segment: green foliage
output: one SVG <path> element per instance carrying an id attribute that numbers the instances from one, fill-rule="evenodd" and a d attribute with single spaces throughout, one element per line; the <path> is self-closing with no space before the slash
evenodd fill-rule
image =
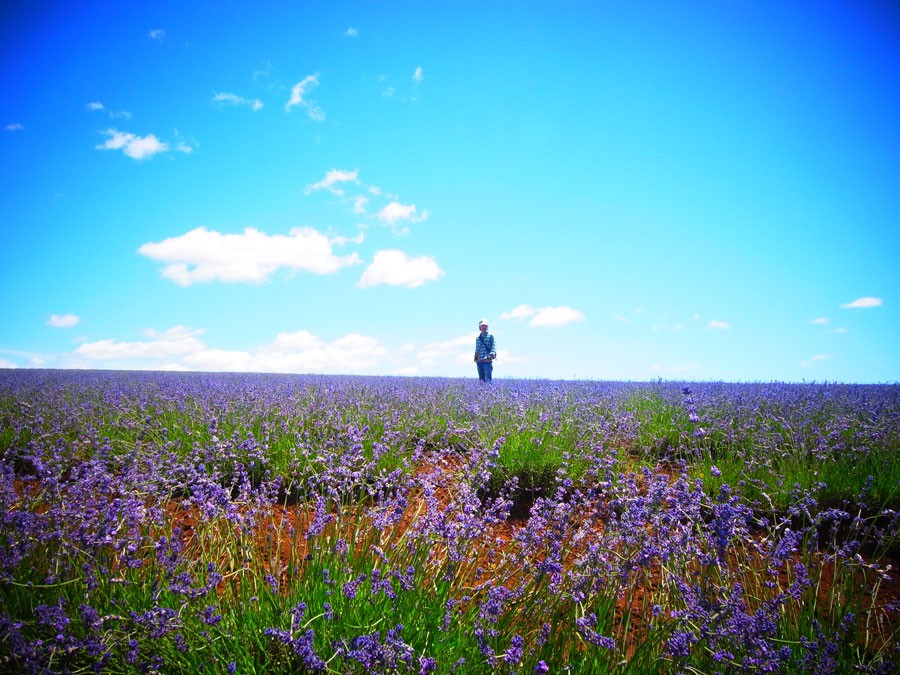
<path id="1" fill-rule="evenodd" d="M 630 395 L 622 404 L 622 409 L 629 418 L 633 426 L 633 440 L 628 452 L 643 462 L 654 463 L 660 460 L 669 460 L 681 458 L 686 447 L 685 442 L 694 430 L 683 405 L 667 400 L 659 391 L 649 391 L 638 391 Z"/>

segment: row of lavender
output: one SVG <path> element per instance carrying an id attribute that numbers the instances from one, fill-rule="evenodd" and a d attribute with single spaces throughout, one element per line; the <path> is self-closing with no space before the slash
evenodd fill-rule
<path id="1" fill-rule="evenodd" d="M 31 672 L 495 672 L 796 672 L 893 671 L 899 640 L 889 567 L 898 544 L 900 386 L 499 381 L 492 388 L 461 380 L 0 370 L 0 670 Z"/>

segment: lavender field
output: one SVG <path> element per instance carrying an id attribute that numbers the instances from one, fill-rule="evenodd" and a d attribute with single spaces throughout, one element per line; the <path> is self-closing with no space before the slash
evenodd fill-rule
<path id="1" fill-rule="evenodd" d="M 900 590 L 895 578 L 900 542 L 900 385 L 571 382 L 502 380 L 486 387 L 473 380 L 184 373 L 0 370 L 0 672 L 317 673 L 893 673 L 900 669 Z"/>

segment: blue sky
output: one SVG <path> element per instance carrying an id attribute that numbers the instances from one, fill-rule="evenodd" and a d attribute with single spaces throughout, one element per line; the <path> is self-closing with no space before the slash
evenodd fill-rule
<path id="1" fill-rule="evenodd" d="M 699 2 L 180 2 L 15 2 L 0 11 L 0 174 L 0 245 L 0 367 L 163 369 L 470 376 L 478 319 L 488 318 L 499 348 L 495 377 L 570 379 L 899 382 L 900 371 L 900 11 L 889 2 L 773 2 L 742 0 Z"/>

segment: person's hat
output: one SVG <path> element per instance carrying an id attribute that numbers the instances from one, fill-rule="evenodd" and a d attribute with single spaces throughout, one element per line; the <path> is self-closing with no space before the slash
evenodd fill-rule
<path id="1" fill-rule="evenodd" d="M 481 327 L 483 325 L 488 325 L 488 320 L 486 319 L 481 319 L 479 322 L 479 327 Z"/>

